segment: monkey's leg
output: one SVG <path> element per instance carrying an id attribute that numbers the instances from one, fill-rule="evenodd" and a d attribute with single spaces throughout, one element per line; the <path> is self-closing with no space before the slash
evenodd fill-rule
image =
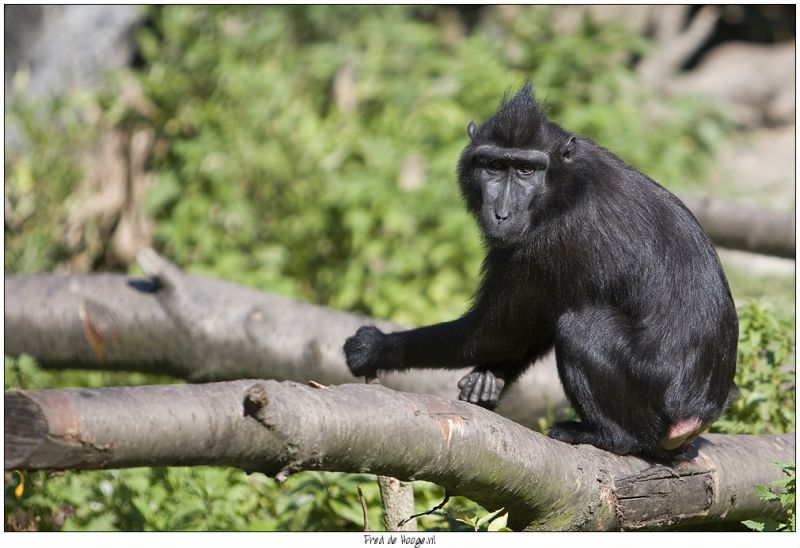
<path id="1" fill-rule="evenodd" d="M 630 319 L 610 308 L 587 308 L 565 314 L 559 319 L 556 346 L 556 356 L 559 374 L 567 396 L 581 418 L 581 422 L 569 421 L 554 424 L 549 433 L 550 437 L 572 444 L 590 444 L 619 454 L 640 453 L 642 447 L 641 430 L 657 431 L 659 418 L 648 401 L 649 393 L 633 376 L 630 367 L 633 354 L 630 343 L 633 332 Z M 649 428 L 645 425 L 651 420 Z"/>

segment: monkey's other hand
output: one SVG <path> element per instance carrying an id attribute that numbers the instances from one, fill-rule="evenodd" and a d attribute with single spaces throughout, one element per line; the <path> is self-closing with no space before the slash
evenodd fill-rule
<path id="1" fill-rule="evenodd" d="M 504 380 L 496 376 L 489 370 L 477 368 L 466 375 L 458 382 L 458 386 L 461 390 L 458 399 L 475 404 L 488 409 L 494 409 L 498 404 L 501 392 L 505 384 Z"/>
<path id="2" fill-rule="evenodd" d="M 366 376 L 375 373 L 380 367 L 386 335 L 374 326 L 362 326 L 357 330 L 355 334 L 347 339 L 344 345 L 344 349 L 347 365 L 351 372 L 355 376 Z"/>

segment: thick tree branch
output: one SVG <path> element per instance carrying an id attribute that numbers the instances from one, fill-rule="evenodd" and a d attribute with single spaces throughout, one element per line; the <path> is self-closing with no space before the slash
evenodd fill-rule
<path id="1" fill-rule="evenodd" d="M 511 528 L 591 530 L 635 529 L 701 522 L 737 520 L 759 516 L 783 517 L 781 507 L 759 500 L 752 487 L 778 479 L 782 473 L 771 462 L 794 460 L 794 436 L 704 436 L 695 442 L 691 459 L 669 468 L 632 457 L 620 457 L 589 446 L 570 446 L 547 438 L 477 406 L 433 396 L 401 393 L 376 385 L 308 386 L 292 382 L 246 381 L 193 385 L 12 392 L 5 394 L 5 469 L 88 469 L 151 465 L 229 465 L 283 477 L 298 470 L 322 470 L 369 473 L 437 482 L 453 494 L 465 495 L 490 509 L 506 507 Z"/>
<path id="2" fill-rule="evenodd" d="M 150 250 L 139 260 L 152 279 L 138 279 L 111 274 L 5 276 L 5 353 L 14 357 L 24 353 L 34 356 L 43 367 L 139 371 L 163 373 L 197 382 L 258 378 L 339 384 L 356 381 L 345 365 L 342 344 L 360 325 L 374 324 L 388 332 L 404 328 L 389 322 L 300 302 L 207 277 L 185 273 Z M 523 424 L 532 424 L 545 413 L 548 405 L 563 407 L 565 400 L 551 354 L 533 367 L 508 393 L 496 411 Z M 457 397 L 457 382 L 465 371 L 418 370 L 411 373 L 381 373 L 381 383 L 394 389 Z"/>
<path id="3" fill-rule="evenodd" d="M 744 206 L 736 203 L 718 199 L 681 197 L 685 204 L 692 212 L 715 244 L 722 247 L 794 259 L 796 254 L 795 233 L 795 213 L 788 211 L 770 211 Z"/>

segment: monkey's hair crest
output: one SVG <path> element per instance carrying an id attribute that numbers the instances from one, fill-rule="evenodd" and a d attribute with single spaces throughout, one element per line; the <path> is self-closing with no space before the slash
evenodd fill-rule
<path id="1" fill-rule="evenodd" d="M 508 91 L 504 96 L 502 101 L 496 113 L 479 128 L 477 134 L 477 142 L 490 142 L 500 147 L 528 149 L 547 141 L 547 135 L 553 129 L 559 128 L 547 118 L 545 109 L 537 102 L 531 82 L 527 81 L 513 97 Z"/>

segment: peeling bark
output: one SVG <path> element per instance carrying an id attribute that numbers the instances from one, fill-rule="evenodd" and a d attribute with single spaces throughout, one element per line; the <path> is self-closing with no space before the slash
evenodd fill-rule
<path id="1" fill-rule="evenodd" d="M 681 517 L 702 516 L 708 512 L 713 501 L 714 489 L 713 474 L 709 471 L 700 472 L 692 471 L 686 474 L 677 473 L 667 468 L 653 467 L 631 476 L 621 478 L 615 482 L 618 513 L 623 528 L 642 527 L 650 524 L 657 525 L 674 520 L 674 508 L 681 508 Z"/>
<path id="2" fill-rule="evenodd" d="M 794 460 L 794 436 L 743 436 L 705 435 L 694 442 L 687 459 L 668 467 L 633 457 L 621 457 L 590 446 L 571 446 L 548 438 L 478 406 L 433 396 L 398 392 L 376 385 L 308 386 L 292 382 L 242 380 L 234 382 L 191 385 L 10 392 L 5 395 L 5 469 L 89 469 L 163 465 L 228 465 L 281 477 L 300 470 L 330 470 L 391 476 L 406 481 L 422 479 L 444 486 L 449 494 L 466 496 L 490 509 L 505 507 L 509 512 L 509 526 L 515 529 L 548 530 L 607 530 L 657 528 L 703 522 L 734 521 L 761 516 L 784 518 L 781 506 L 759 500 L 753 488 L 781 478 L 781 471 L 772 462 Z"/>

